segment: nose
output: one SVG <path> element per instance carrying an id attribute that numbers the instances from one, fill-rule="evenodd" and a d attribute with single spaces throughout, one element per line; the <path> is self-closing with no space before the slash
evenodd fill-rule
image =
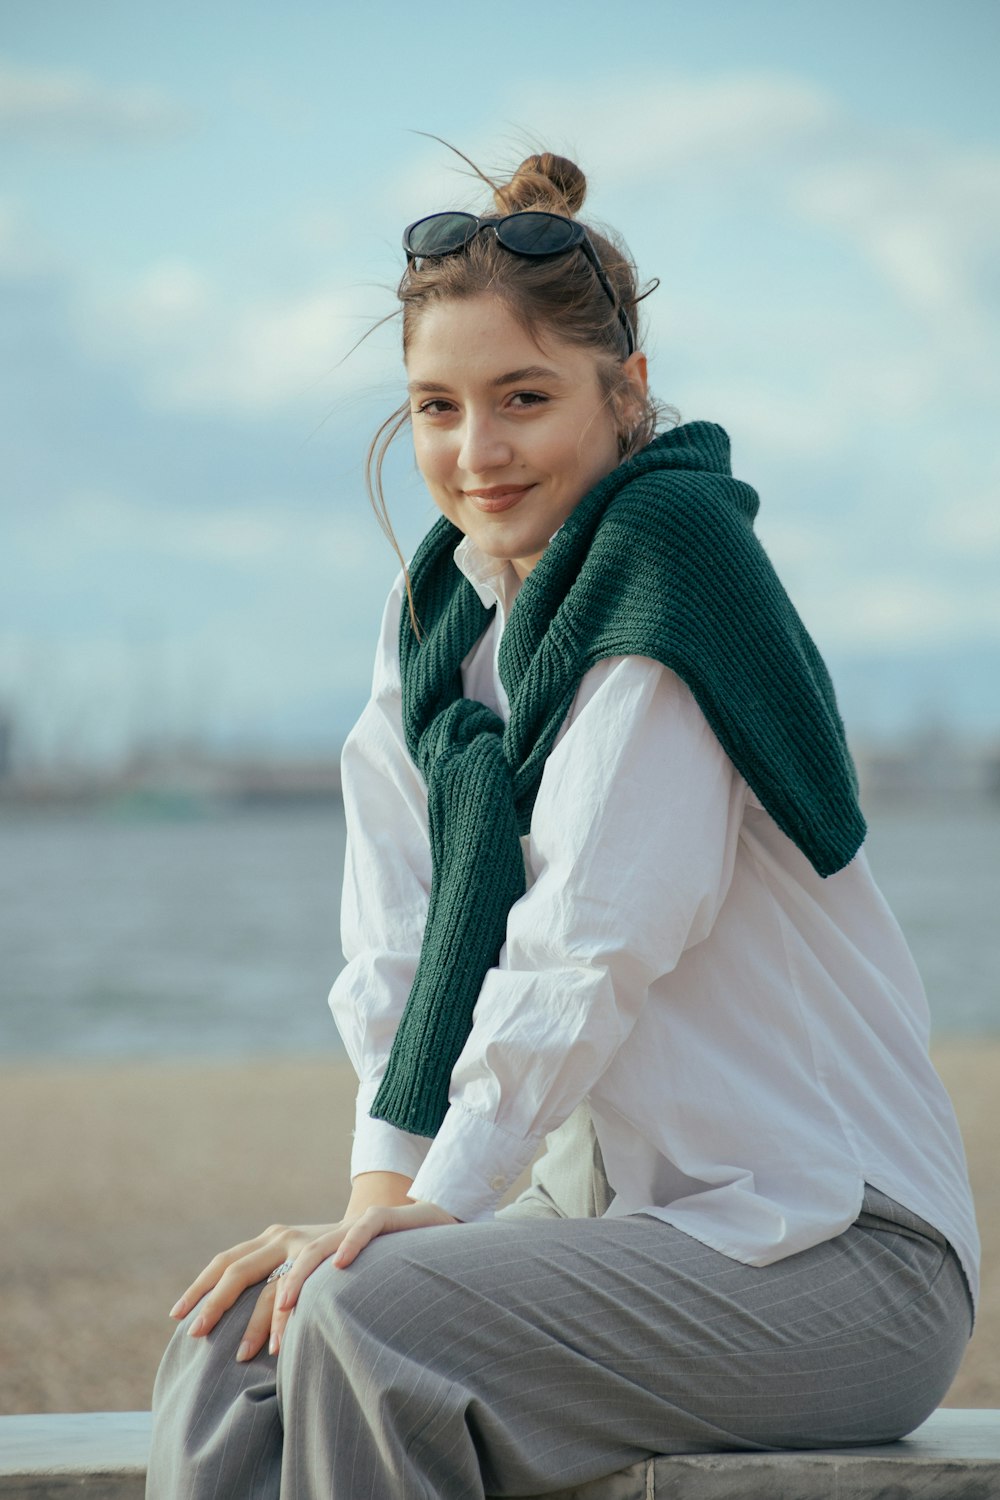
<path id="1" fill-rule="evenodd" d="M 465 415 L 457 464 L 469 475 L 478 476 L 509 466 L 513 460 L 513 449 L 508 437 L 489 413 L 477 413 L 468 409 Z"/>

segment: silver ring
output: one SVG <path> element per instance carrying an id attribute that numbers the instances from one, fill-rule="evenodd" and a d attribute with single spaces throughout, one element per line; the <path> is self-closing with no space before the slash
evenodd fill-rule
<path id="1" fill-rule="evenodd" d="M 266 1279 L 265 1285 L 270 1283 L 284 1276 L 293 1268 L 294 1259 L 287 1259 L 272 1271 Z"/>

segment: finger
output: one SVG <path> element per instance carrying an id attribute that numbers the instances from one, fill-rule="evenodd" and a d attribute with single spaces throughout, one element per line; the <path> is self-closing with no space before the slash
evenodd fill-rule
<path id="1" fill-rule="evenodd" d="M 338 1269 L 349 1266 L 365 1246 L 380 1235 L 409 1229 L 456 1224 L 458 1220 L 433 1203 L 422 1201 L 396 1207 L 370 1207 L 356 1220 L 316 1237 L 300 1250 L 290 1271 L 280 1279 L 271 1322 L 270 1352 L 277 1354 L 287 1321 L 296 1304 L 304 1282 L 320 1265 L 330 1259 Z"/>
<path id="2" fill-rule="evenodd" d="M 321 1264 L 336 1252 L 344 1237 L 345 1227 L 339 1227 L 305 1244 L 296 1255 L 291 1270 L 280 1278 L 277 1293 L 276 1306 L 279 1311 L 290 1311 L 296 1303 L 303 1284 L 309 1275 Z"/>
<path id="3" fill-rule="evenodd" d="M 271 1353 L 278 1353 L 286 1324 L 297 1302 L 302 1287 L 306 1279 L 335 1252 L 343 1237 L 344 1230 L 338 1229 L 322 1236 L 304 1246 L 296 1257 L 292 1270 L 280 1278 L 271 1319 L 271 1332 L 269 1347 Z"/>
<path id="4" fill-rule="evenodd" d="M 246 1288 L 265 1280 L 275 1265 L 275 1256 L 284 1252 L 271 1246 L 264 1246 L 227 1267 L 213 1288 L 204 1295 L 198 1310 L 198 1315 L 187 1331 L 191 1337 L 200 1337 L 210 1332 L 224 1312 L 228 1310 Z"/>
<path id="5" fill-rule="evenodd" d="M 459 1222 L 445 1210 L 433 1203 L 421 1200 L 404 1205 L 368 1210 L 347 1229 L 333 1258 L 337 1267 L 345 1267 L 351 1264 L 364 1247 L 379 1235 L 417 1229 L 453 1225 Z"/>
<path id="6" fill-rule="evenodd" d="M 216 1255 L 185 1291 L 171 1309 L 169 1316 L 181 1320 L 212 1287 L 216 1285 L 227 1268 L 234 1262 L 273 1240 L 276 1236 L 285 1232 L 284 1226 L 274 1225 L 252 1239 L 241 1243 Z"/>
<path id="7" fill-rule="evenodd" d="M 373 1239 L 384 1233 L 393 1232 L 402 1225 L 397 1224 L 398 1211 L 391 1208 L 373 1208 L 368 1210 L 352 1223 L 340 1240 L 340 1244 L 333 1256 L 334 1265 L 345 1269 Z"/>
<path id="8" fill-rule="evenodd" d="M 276 1283 L 271 1283 L 263 1288 L 258 1298 L 236 1355 L 236 1362 L 245 1362 L 260 1352 L 269 1339 L 273 1309 L 277 1287 Z"/>

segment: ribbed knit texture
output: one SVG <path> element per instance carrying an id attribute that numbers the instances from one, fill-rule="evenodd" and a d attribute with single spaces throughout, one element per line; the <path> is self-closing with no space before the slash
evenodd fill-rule
<path id="1" fill-rule="evenodd" d="M 755 490 L 731 477 L 728 435 L 715 424 L 695 421 L 662 434 L 585 495 L 520 588 L 501 642 L 498 668 L 512 708 L 508 725 L 482 703 L 462 697 L 461 664 L 493 616 L 452 560 L 461 532 L 443 517 L 428 533 L 412 562 L 411 581 L 423 638 L 418 641 L 404 605 L 400 627 L 403 721 L 407 745 L 427 784 L 432 863 L 429 911 L 417 972 L 371 1114 L 415 1134 L 435 1135 L 447 1111 L 450 1075 L 472 1027 L 472 1013 L 485 975 L 498 960 L 510 908 L 526 890 L 519 834 L 526 833 L 547 757 L 584 674 L 600 659 L 623 655 L 649 656 L 672 670 L 687 684 L 724 750 L 772 817 L 824 877 L 848 864 L 865 837 L 856 776 L 827 669 L 752 530 L 759 503 Z"/>

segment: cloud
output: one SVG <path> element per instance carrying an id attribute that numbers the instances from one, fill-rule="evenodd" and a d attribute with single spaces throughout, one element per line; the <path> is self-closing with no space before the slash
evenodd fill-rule
<path id="1" fill-rule="evenodd" d="M 398 328 L 368 339 L 339 369 L 336 362 L 393 302 L 380 293 L 371 293 L 372 316 L 364 317 L 357 289 L 372 278 L 391 280 L 400 267 L 401 254 L 390 250 L 381 264 L 348 261 L 340 223 L 317 222 L 311 232 L 340 252 L 335 269 L 294 296 L 246 297 L 180 260 L 153 264 L 129 286 L 102 300 L 90 322 L 92 347 L 113 343 L 135 371 L 154 404 L 164 409 L 218 411 L 249 415 L 288 408 L 316 385 L 332 397 L 368 382 L 383 382 L 398 366 Z M 618 192 L 634 192 L 671 169 L 688 172 L 703 162 L 725 162 L 736 172 L 739 162 L 828 128 L 836 107 L 826 92 L 795 78 L 760 72 L 694 80 L 676 77 L 634 86 L 629 93 L 645 123 L 643 131 L 625 130 L 620 110 L 608 106 L 580 111 L 575 95 L 564 89 L 547 90 L 553 120 L 585 119 L 586 159 L 595 179 Z M 360 214 L 361 221 L 397 226 L 431 206 L 474 204 L 484 191 L 444 146 L 420 143 L 405 170 L 374 186 L 370 214 Z M 460 143 L 488 172 L 497 166 L 484 142 Z M 534 144 L 528 135 L 511 138 L 511 162 Z M 525 115 L 537 106 L 538 93 L 530 90 L 512 109 Z M 383 235 L 368 241 L 377 256 L 389 250 Z M 292 220 L 297 237 L 304 237 L 310 220 Z"/>
<path id="2" fill-rule="evenodd" d="M 727 72 L 695 79 L 665 68 L 652 75 L 632 72 L 626 83 L 609 77 L 605 89 L 597 93 L 590 84 L 575 86 L 551 79 L 534 80 L 511 92 L 507 119 L 531 122 L 521 128 L 492 121 L 471 138 L 452 141 L 488 175 L 502 180 L 524 156 L 542 147 L 567 155 L 585 166 L 592 188 L 599 194 L 626 192 L 638 184 L 660 188 L 669 173 L 698 171 L 707 166 L 726 175 L 743 171 L 747 160 L 794 145 L 809 150 L 820 132 L 828 134 L 838 119 L 839 107 L 830 92 L 800 77 L 764 70 Z M 481 200 L 484 188 L 442 144 L 419 146 L 414 159 L 387 180 L 378 197 L 389 212 L 416 214 L 461 199 Z"/>
<path id="3" fill-rule="evenodd" d="M 17 547 L 21 558 L 51 576 L 87 568 L 95 557 L 113 560 L 127 554 L 133 567 L 169 562 L 205 563 L 251 574 L 292 566 L 298 574 L 313 574 L 327 580 L 361 565 L 371 550 L 371 523 L 365 513 L 318 512 L 289 504 L 259 502 L 245 509 L 204 506 L 171 509 L 153 508 L 109 491 L 86 490 L 70 493 L 49 511 L 44 532 L 26 514 L 13 529 L 9 545 Z"/>
<path id="4" fill-rule="evenodd" d="M 579 140 L 589 173 L 600 190 L 611 184 L 626 188 L 653 175 L 661 182 L 667 173 L 699 171 L 708 166 L 727 175 L 744 170 L 747 161 L 780 151 L 814 150 L 817 138 L 834 130 L 841 110 L 834 96 L 811 81 L 792 75 L 760 70 L 723 73 L 696 79 L 667 71 L 644 80 L 639 74 L 628 86 L 628 107 L 623 109 L 620 94 L 609 89 L 604 102 L 575 98 L 574 91 L 558 88 L 540 112 L 537 95 L 523 94 L 520 107 L 564 139 L 566 119 L 587 122 L 573 127 L 573 138 Z"/>
<path id="5" fill-rule="evenodd" d="M 508 132 L 507 168 L 538 144 L 565 152 L 585 166 L 591 188 L 586 212 L 623 230 L 638 258 L 640 273 L 662 273 L 665 285 L 646 305 L 654 389 L 686 414 L 720 413 L 777 455 L 827 461 L 839 451 L 873 445 L 879 430 L 895 441 L 909 430 L 919 450 L 931 427 L 959 400 L 986 416 L 1000 401 L 1000 370 L 995 359 L 1000 279 L 1000 153 L 860 116 L 842 99 L 804 77 L 762 70 L 687 77 L 667 69 L 630 77 L 625 109 L 619 91 L 537 79 L 511 95 L 508 118 L 531 121 L 530 132 Z M 388 186 L 377 211 L 403 220 L 438 206 L 482 203 L 485 190 L 466 180 L 443 148 L 429 142 Z M 493 122 L 474 137 L 456 142 L 488 171 L 495 170 L 502 128 Z"/>
<path id="6" fill-rule="evenodd" d="M 889 126 L 862 118 L 829 91 L 802 77 L 763 70 L 722 73 L 695 79 L 664 70 L 654 78 L 635 75 L 628 85 L 628 109 L 610 87 L 604 95 L 558 84 L 526 87 L 512 100 L 511 115 L 532 120 L 532 137 L 584 163 L 596 197 L 616 207 L 628 202 L 632 221 L 660 220 L 674 236 L 687 228 L 671 214 L 710 204 L 717 211 L 729 201 L 785 214 L 848 239 L 907 307 L 939 318 L 965 314 L 987 300 L 995 310 L 1000 246 L 1000 152 L 948 142 L 928 131 Z M 417 173 L 424 182 L 442 174 L 440 155 L 427 154 Z M 512 166 L 528 138 L 513 140 Z"/>
<path id="7" fill-rule="evenodd" d="M 190 328 L 210 313 L 215 292 L 207 276 L 191 263 L 180 260 L 156 262 L 123 297 L 123 308 L 136 332 L 145 337 L 166 341 L 183 339 Z"/>
<path id="8" fill-rule="evenodd" d="M 838 647 L 863 647 L 870 651 L 888 648 L 909 650 L 921 645 L 939 647 L 946 643 L 983 637 L 995 639 L 1000 631 L 1000 595 L 967 591 L 924 573 L 902 574 L 889 570 L 860 579 L 840 597 L 841 606 L 849 605 L 848 613 L 840 617 L 834 631 Z"/>
<path id="9" fill-rule="evenodd" d="M 1000 254 L 1000 153 L 946 147 L 919 134 L 873 137 L 867 151 L 821 164 L 791 185 L 792 199 L 802 213 L 851 240 L 906 306 L 932 322 L 938 337 L 975 339 L 983 311 L 996 312 L 996 267 Z"/>
<path id="10" fill-rule="evenodd" d="M 110 490 L 88 489 L 69 493 L 52 509 L 43 528 L 29 512 L 7 526 L 3 552 L 16 578 L 30 581 L 30 604 L 12 599 L 0 637 L 0 702 L 12 708 L 25 756 L 68 760 L 113 759 L 140 735 L 193 734 L 202 739 L 248 735 L 267 743 L 304 736 L 329 747 L 347 729 L 363 703 L 370 683 L 371 653 L 381 607 L 397 565 L 362 504 L 346 513 L 275 501 L 229 510 L 210 503 L 164 509 Z"/>
<path id="11" fill-rule="evenodd" d="M 317 287 L 304 295 L 264 300 L 232 309 L 221 309 L 215 340 L 200 343 L 159 377 L 160 396 L 173 407 L 215 408 L 247 412 L 273 409 L 301 399 L 306 390 L 321 382 L 327 391 L 337 379 L 333 367 L 345 343 L 345 327 L 355 327 L 357 315 L 353 299 L 340 288 Z M 365 356 L 354 366 L 350 379 L 356 380 Z"/>
<path id="12" fill-rule="evenodd" d="M 52 250 L 35 228 L 20 205 L 11 200 L 0 199 L 0 280 L 23 281 L 44 274 L 55 267 L 57 263 Z"/>
<path id="13" fill-rule="evenodd" d="M 314 392 L 324 403 L 344 392 L 385 380 L 386 372 L 398 363 L 398 334 L 365 339 L 354 353 L 347 354 L 375 321 L 360 308 L 355 290 L 339 281 L 319 283 L 299 294 L 241 297 L 193 263 L 173 260 L 154 263 L 128 285 L 78 300 L 78 327 L 92 352 L 100 358 L 113 357 L 133 367 L 152 406 L 163 410 L 215 412 L 250 417 L 299 406 Z"/>
<path id="14" fill-rule="evenodd" d="M 973 560 L 1000 559 L 1000 475 L 993 490 L 971 495 L 963 495 L 960 503 L 938 510 L 929 520 L 924 532 L 924 538 L 929 546 L 957 557 Z M 1000 595 L 1000 574 L 994 581 L 995 591 Z"/>
<path id="15" fill-rule="evenodd" d="M 189 113 L 159 91 L 140 87 L 117 88 L 106 85 L 80 70 L 47 70 L 31 69 L 0 62 L 0 129 L 9 140 L 61 146 L 87 146 L 118 141 L 160 141 L 180 135 L 191 124 Z"/>
<path id="16" fill-rule="evenodd" d="M 511 102 L 511 115 L 531 118 L 540 97 L 554 100 L 549 125 L 535 113 L 535 138 L 577 157 L 592 177 L 594 213 L 625 230 L 645 271 L 664 271 L 664 290 L 650 301 L 653 386 L 689 418 L 717 419 L 732 432 L 736 470 L 762 490 L 761 536 L 821 649 L 900 657 L 1000 639 L 995 567 L 1000 538 L 995 474 L 983 454 L 1000 384 L 985 347 L 997 324 L 996 156 L 953 142 L 857 119 L 843 103 L 804 80 L 763 73 L 684 78 L 631 79 L 627 111 L 612 94 L 535 87 Z M 389 405 L 385 388 L 399 372 L 398 324 L 392 323 L 337 366 L 350 345 L 393 301 L 369 285 L 392 280 L 402 261 L 397 234 L 404 222 L 436 207 L 482 202 L 483 190 L 459 176 L 445 149 L 421 141 L 398 180 L 374 179 L 325 218 L 288 208 L 266 246 L 221 247 L 214 265 L 175 239 L 179 254 L 149 262 L 127 282 L 103 285 L 64 262 L 50 288 L 7 287 L 26 309 L 15 393 L 34 370 L 35 409 L 16 429 L 38 529 L 19 537 L 17 554 L 41 601 L 15 600 L 24 635 L 61 637 L 67 673 L 83 695 L 89 672 L 120 695 L 130 670 L 118 663 L 115 626 L 100 634 L 108 618 L 161 621 L 186 672 L 210 656 L 225 670 L 228 699 L 276 713 L 312 686 L 356 703 L 366 684 L 377 612 L 395 560 L 379 549 L 358 473 L 368 433 Z M 431 518 L 422 487 L 406 488 L 404 443 L 387 488 L 407 548 Z M 14 279 L 42 250 L 13 206 L 0 213 L 0 264 Z M 456 141 L 488 170 L 496 165 L 496 122 L 480 137 Z M 58 366 L 43 313 L 61 320 Z M 332 411 L 322 442 L 297 444 L 317 423 Z M 511 163 L 529 147 L 512 139 Z"/>

